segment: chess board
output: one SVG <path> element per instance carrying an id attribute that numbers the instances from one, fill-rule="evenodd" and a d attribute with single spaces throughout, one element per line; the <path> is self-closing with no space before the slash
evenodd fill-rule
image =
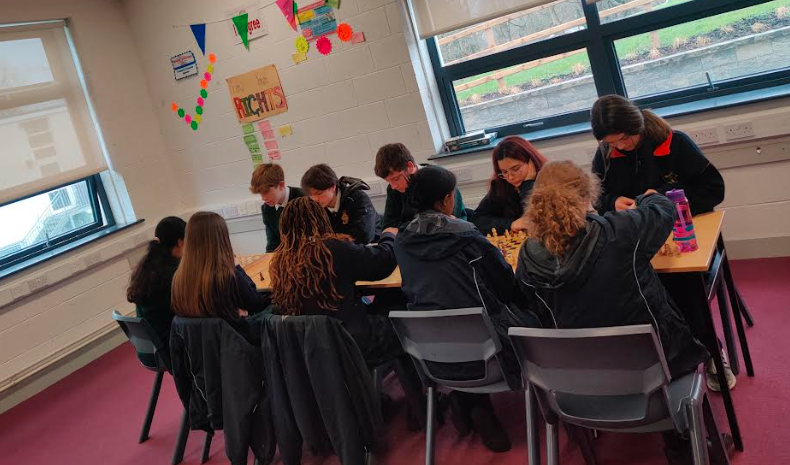
<path id="1" fill-rule="evenodd" d="M 504 235 L 498 235 L 495 229 L 485 237 L 501 251 L 505 259 L 511 266 L 515 266 L 517 261 L 518 253 L 523 242 L 527 241 L 528 235 L 523 231 L 512 233 L 510 231 L 506 231 Z"/>
<path id="2" fill-rule="evenodd" d="M 259 260 L 265 256 L 261 254 L 262 255 L 236 255 L 235 258 L 237 263 L 243 268 Z"/>

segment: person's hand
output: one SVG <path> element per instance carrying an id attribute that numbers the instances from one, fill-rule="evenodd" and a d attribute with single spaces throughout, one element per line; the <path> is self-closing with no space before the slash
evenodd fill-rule
<path id="1" fill-rule="evenodd" d="M 397 236 L 398 232 L 398 229 L 393 227 L 391 227 L 383 230 L 383 233 L 386 234 L 390 234 L 394 236 Z"/>
<path id="2" fill-rule="evenodd" d="M 535 180 L 537 176 L 537 171 L 533 162 L 527 162 L 526 173 L 524 180 L 526 181 L 529 180 Z"/>
<path id="3" fill-rule="evenodd" d="M 654 194 L 658 194 L 658 191 L 657 191 L 653 189 L 647 189 L 644 194 L 646 196 Z"/>
<path id="4" fill-rule="evenodd" d="M 511 223 L 510 230 L 514 232 L 521 231 L 526 231 L 528 227 L 527 221 L 525 217 L 520 217 Z"/>
<path id="5" fill-rule="evenodd" d="M 248 311 L 242 309 L 238 309 L 238 313 L 239 317 L 246 318 L 248 315 Z"/>
<path id="6" fill-rule="evenodd" d="M 669 241 L 664 244 L 659 250 L 657 254 L 659 256 L 679 257 L 681 254 L 680 249 L 674 241 Z"/>
<path id="7" fill-rule="evenodd" d="M 622 211 L 636 208 L 636 204 L 635 200 L 627 197 L 621 196 L 616 199 L 615 204 L 615 209 L 618 211 Z"/>

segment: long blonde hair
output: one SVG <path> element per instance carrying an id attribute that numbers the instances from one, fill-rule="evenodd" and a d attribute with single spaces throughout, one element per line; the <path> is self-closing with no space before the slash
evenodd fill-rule
<path id="1" fill-rule="evenodd" d="M 224 219 L 214 212 L 197 212 L 189 220 L 187 225 L 182 259 L 173 279 L 171 302 L 174 312 L 178 315 L 189 317 L 213 317 L 227 319 L 238 319 L 235 295 L 236 290 L 234 257 L 227 226 Z"/>
<path id="2" fill-rule="evenodd" d="M 586 217 L 590 203 L 599 197 L 599 180 L 571 161 L 549 162 L 539 173 L 530 197 L 526 216 L 530 236 L 534 237 L 554 256 L 562 256 L 570 245 L 572 240 L 586 225 Z"/>

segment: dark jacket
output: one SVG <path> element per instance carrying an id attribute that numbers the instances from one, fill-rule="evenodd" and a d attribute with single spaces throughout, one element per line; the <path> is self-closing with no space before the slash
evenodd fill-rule
<path id="1" fill-rule="evenodd" d="M 365 448 L 372 448 L 382 432 L 382 421 L 379 401 L 367 367 L 353 339 L 336 320 L 321 316 L 283 317 L 275 315 L 264 319 L 261 336 L 266 379 L 272 401 L 272 416 L 282 461 L 286 465 L 298 465 L 301 460 L 303 438 L 311 450 L 322 453 L 334 450 L 343 465 L 365 464 Z"/>
<path id="2" fill-rule="evenodd" d="M 656 328 L 673 377 L 695 370 L 708 356 L 706 349 L 695 339 L 675 304 L 667 294 L 651 264 L 651 259 L 665 242 L 672 229 L 674 221 L 674 204 L 663 195 L 637 196 L 637 209 L 606 214 L 602 217 L 591 213 L 587 218 L 587 228 L 575 237 L 569 250 L 559 259 L 550 254 L 536 239 L 530 238 L 521 248 L 516 274 L 517 279 L 525 296 L 532 300 L 532 306 L 536 313 L 542 314 L 547 324 L 561 328 L 590 328 L 645 324 L 652 324 Z"/>
<path id="3" fill-rule="evenodd" d="M 339 178 L 339 205 L 337 213 L 327 210 L 334 232 L 341 234 L 349 234 L 357 244 L 368 244 L 376 241 L 381 232 L 381 224 L 380 219 L 369 197 L 364 191 L 369 189 L 368 184 L 358 178 L 343 177 Z"/>
<path id="4" fill-rule="evenodd" d="M 234 284 L 230 295 L 224 296 L 216 296 L 216 299 L 221 299 L 229 304 L 233 317 L 225 320 L 228 324 L 247 340 L 252 345 L 259 345 L 259 330 L 256 322 L 250 319 L 241 317 L 235 317 L 237 309 L 246 310 L 250 316 L 263 312 L 271 303 L 271 296 L 258 293 L 255 284 L 238 264 L 235 268 L 235 275 Z"/>
<path id="5" fill-rule="evenodd" d="M 405 194 L 391 188 L 388 184 L 385 209 L 382 221 L 383 228 L 388 228 L 392 227 L 400 229 L 413 220 L 417 213 L 415 209 L 408 203 L 408 188 Z M 456 189 L 455 196 L 455 203 L 452 215 L 461 220 L 468 220 L 466 210 L 460 189 Z M 424 167 L 429 165 L 420 165 Z"/>
<path id="6" fill-rule="evenodd" d="M 472 221 L 483 234 L 490 234 L 495 228 L 500 236 L 510 229 L 512 222 L 521 217 L 525 213 L 527 203 L 535 182 L 534 180 L 526 180 L 520 185 L 518 189 L 507 189 L 508 195 L 505 199 L 496 198 L 494 195 L 493 182 L 504 182 L 495 179 L 492 183 L 486 196 L 482 199 L 474 213 Z"/>
<path id="7" fill-rule="evenodd" d="M 520 297 L 511 266 L 506 262 L 501 252 L 492 244 L 469 222 L 452 218 L 436 211 L 428 211 L 420 214 L 398 234 L 395 243 L 395 252 L 402 276 L 402 289 L 406 297 L 408 310 L 433 310 L 484 307 L 497 331 L 504 348 L 500 361 L 507 372 L 511 374 L 509 381 L 514 389 L 519 385 L 519 369 L 507 337 L 507 329 L 512 326 L 538 326 L 539 322 L 531 315 L 521 310 L 516 300 Z M 474 367 L 460 366 L 455 372 L 442 370 L 444 376 L 453 376 L 463 379 L 480 378 L 482 374 L 475 371 Z"/>
<path id="8" fill-rule="evenodd" d="M 159 337 L 159 340 L 166 346 L 169 340 L 171 323 L 174 316 L 171 306 L 171 288 L 173 277 L 180 261 L 174 257 L 169 257 L 167 263 L 161 273 L 160 278 L 154 285 L 149 296 L 136 303 L 136 316 L 145 319 Z M 138 353 L 138 359 L 148 366 L 155 365 L 155 361 L 147 360 L 148 354 L 142 354 Z"/>
<path id="9" fill-rule="evenodd" d="M 272 253 L 280 244 L 279 223 L 280 216 L 284 207 L 277 208 L 263 204 L 261 207 L 263 221 L 266 233 L 266 253 Z M 297 187 L 289 186 L 289 191 L 288 202 L 305 195 L 303 191 Z"/>
<path id="10" fill-rule="evenodd" d="M 225 448 L 228 459 L 234 465 L 246 465 L 249 448 L 262 465 L 271 463 L 275 448 L 275 442 L 268 396 L 263 382 L 264 372 L 260 347 L 248 344 L 239 334 L 219 319 L 175 317 L 173 324 L 170 341 L 173 375 L 178 393 L 184 408 L 188 410 L 191 429 L 199 429 L 208 431 L 224 430 Z"/>
<path id="11" fill-rule="evenodd" d="M 636 150 L 628 152 L 613 149 L 607 158 L 600 147 L 595 154 L 592 167 L 594 172 L 602 181 L 601 211 L 614 211 L 616 198 L 622 196 L 634 199 L 649 189 L 654 189 L 663 194 L 672 189 L 684 189 L 693 214 L 710 212 L 723 201 L 725 193 L 724 181 L 718 170 L 704 155 L 690 137 L 679 131 L 672 131 L 665 141 L 656 142 L 645 138 Z"/>
<path id="12" fill-rule="evenodd" d="M 373 332 L 368 319 L 366 306 L 362 302 L 360 294 L 356 285 L 356 281 L 377 281 L 387 277 L 396 269 L 395 255 L 393 249 L 394 237 L 385 233 L 377 245 L 366 246 L 343 240 L 329 239 L 325 242 L 332 255 L 335 290 L 342 298 L 337 310 L 322 308 L 313 297 L 303 301 L 301 310 L 303 315 L 324 315 L 339 319 L 364 351 L 377 342 L 372 339 Z M 328 282 L 318 284 L 320 289 L 328 289 Z"/>

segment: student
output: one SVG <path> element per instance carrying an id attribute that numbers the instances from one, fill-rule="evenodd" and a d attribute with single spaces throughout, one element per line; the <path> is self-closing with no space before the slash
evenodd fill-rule
<path id="1" fill-rule="evenodd" d="M 382 222 L 384 227 L 402 227 L 409 223 L 417 213 L 408 203 L 407 199 L 408 193 L 409 179 L 418 169 L 428 165 L 418 165 L 405 145 L 398 143 L 383 145 L 377 152 L 374 169 L 377 176 L 388 183 L 385 210 Z M 458 219 L 467 220 L 467 213 L 460 190 L 457 189 L 453 214 Z"/>
<path id="2" fill-rule="evenodd" d="M 684 133 L 673 130 L 665 120 L 648 110 L 640 110 L 632 101 L 617 95 L 608 95 L 597 100 L 592 108 L 591 123 L 593 135 L 601 143 L 593 159 L 593 171 L 601 180 L 603 191 L 600 207 L 605 211 L 617 211 L 634 208 L 636 197 L 652 190 L 662 194 L 671 189 L 684 189 L 693 214 L 709 212 L 724 200 L 725 188 L 723 178 L 716 168 L 703 154 L 697 145 Z"/>
<path id="3" fill-rule="evenodd" d="M 520 250 L 516 277 L 525 297 L 532 300 L 532 308 L 541 313 L 545 322 L 556 328 L 589 328 L 649 324 L 654 327 L 666 357 L 671 375 L 675 378 L 694 371 L 709 358 L 706 348 L 695 339 L 674 302 L 667 294 L 650 262 L 663 245 L 674 224 L 674 204 L 663 195 L 651 193 L 635 197 L 635 209 L 598 216 L 590 206 L 598 197 L 598 181 L 571 161 L 548 163 L 540 173 L 530 198 L 527 213 L 530 237 Z M 665 436 L 669 463 L 678 463 L 678 455 L 690 451 L 687 442 L 682 451 L 675 450 L 678 443 L 676 435 Z"/>
<path id="4" fill-rule="evenodd" d="M 270 301 L 257 293 L 255 285 L 240 266 L 234 266 L 234 257 L 226 223 L 222 217 L 212 212 L 197 212 L 188 220 L 182 259 L 173 279 L 172 290 L 172 306 L 175 313 L 180 316 L 196 318 L 220 318 L 226 321 L 252 344 L 258 344 L 260 340 L 259 329 L 248 324 L 246 317 L 264 311 Z"/>
<path id="5" fill-rule="evenodd" d="M 492 161 L 494 172 L 488 192 L 476 209 L 472 220 L 483 234 L 490 234 L 494 229 L 501 235 L 508 231 L 523 231 L 526 226 L 523 216 L 525 203 L 531 191 L 537 174 L 548 160 L 528 141 L 518 136 L 509 136 L 500 141 L 492 153 Z"/>
<path id="6" fill-rule="evenodd" d="M 520 370 L 507 337 L 507 329 L 512 326 L 535 326 L 540 324 L 534 316 L 522 311 L 513 304 L 518 294 L 512 267 L 505 261 L 501 252 L 493 245 L 470 223 L 453 217 L 456 186 L 456 179 L 452 172 L 437 166 L 429 166 L 419 170 L 410 178 L 409 201 L 418 214 L 399 234 L 395 242 L 395 252 L 402 276 L 402 289 L 407 299 L 409 310 L 431 310 L 485 307 L 504 345 L 499 358 L 509 376 L 508 382 L 515 387 L 519 385 Z M 471 394 L 454 391 L 449 398 L 453 409 L 453 422 L 463 436 L 473 429 L 479 432 L 485 445 L 493 452 L 506 452 L 511 446 L 508 435 L 497 418 L 488 395 Z M 484 374 L 479 366 L 459 366 L 449 368 L 448 377 L 481 378 Z"/>
<path id="7" fill-rule="evenodd" d="M 250 189 L 251 193 L 259 195 L 264 203 L 261 207 L 262 216 L 266 232 L 266 253 L 272 253 L 280 243 L 279 228 L 279 219 L 283 208 L 288 202 L 305 195 L 299 187 L 287 186 L 285 182 L 284 171 L 280 165 L 266 163 L 258 166 L 252 174 Z"/>
<path id="8" fill-rule="evenodd" d="M 388 277 L 396 267 L 393 245 L 396 229 L 386 229 L 377 245 L 368 246 L 356 244 L 350 236 L 334 232 L 325 208 L 307 198 L 299 198 L 288 204 L 282 213 L 280 227 L 282 242 L 272 258 L 270 270 L 274 303 L 287 315 L 326 315 L 339 319 L 355 340 L 368 364 L 373 368 L 404 354 L 399 341 L 386 315 L 374 315 L 362 301 L 362 296 L 356 288 L 356 281 L 376 281 Z"/>
<path id="9" fill-rule="evenodd" d="M 302 188 L 310 198 L 326 209 L 333 231 L 339 234 L 346 234 L 352 237 L 357 244 L 368 244 L 376 240 L 381 230 L 379 217 L 369 197 L 364 191 L 369 190 L 369 186 L 363 181 L 357 178 L 345 177 L 338 178 L 333 169 L 325 164 L 318 164 L 308 169 L 303 176 L 301 182 Z"/>
<path id="10" fill-rule="evenodd" d="M 127 301 L 136 304 L 136 316 L 142 318 L 148 322 L 163 344 L 168 348 L 171 323 L 174 315 L 171 306 L 171 284 L 183 251 L 186 224 L 180 217 L 166 217 L 157 224 L 155 231 L 155 238 L 149 242 L 147 253 L 138 264 L 133 273 L 127 291 Z M 137 354 L 141 361 L 147 365 L 155 365 L 156 361 L 144 359 L 144 354 Z M 169 351 L 162 355 L 169 361 Z"/>

